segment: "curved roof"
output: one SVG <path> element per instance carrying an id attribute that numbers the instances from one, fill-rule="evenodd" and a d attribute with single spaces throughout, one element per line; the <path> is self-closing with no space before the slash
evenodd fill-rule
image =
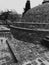
<path id="1" fill-rule="evenodd" d="M 45 23 L 49 23 L 49 3 L 45 3 L 40 5 L 39 5 L 33 8 L 26 12 L 26 13 L 23 18 L 26 19 L 23 21 L 28 22 L 34 22 Z"/>

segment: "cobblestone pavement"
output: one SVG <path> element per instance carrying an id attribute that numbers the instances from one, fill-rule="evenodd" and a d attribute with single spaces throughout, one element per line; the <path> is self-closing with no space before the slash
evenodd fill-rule
<path id="1" fill-rule="evenodd" d="M 22 41 L 17 40 L 13 38 L 11 39 L 13 40 L 8 40 L 12 47 L 15 54 L 16 55 L 18 56 L 16 56 L 18 60 L 19 61 L 22 63 L 19 65 L 49 65 L 49 50 L 41 45 L 40 44 L 36 44 L 35 46 L 35 44 Z"/>
<path id="2" fill-rule="evenodd" d="M 6 43 L 6 38 L 4 37 L 0 37 L 0 65 L 15 65 L 16 64 L 12 56 L 12 54 L 11 54 L 9 49 Z M 1 41 L 2 38 L 3 41 Z"/>

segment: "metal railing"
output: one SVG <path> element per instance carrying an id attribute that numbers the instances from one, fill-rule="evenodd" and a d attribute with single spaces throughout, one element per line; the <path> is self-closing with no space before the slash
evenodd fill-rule
<path id="1" fill-rule="evenodd" d="M 33 29 L 26 28 L 18 27 L 11 25 L 10 26 L 11 28 L 20 29 L 18 30 L 23 30 L 34 31 L 49 31 L 49 29 L 42 29 L 38 28 L 37 30 L 37 28 Z"/>
<path id="2" fill-rule="evenodd" d="M 17 24 L 15 23 L 20 24 L 49 24 L 49 23 L 40 23 L 36 22 L 38 23 L 28 22 L 13 22 L 13 24 Z"/>

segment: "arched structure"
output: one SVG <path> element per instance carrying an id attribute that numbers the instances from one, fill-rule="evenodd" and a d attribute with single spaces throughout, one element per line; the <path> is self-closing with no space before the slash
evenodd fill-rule
<path id="1" fill-rule="evenodd" d="M 45 2 L 45 3 L 37 6 L 33 8 L 26 12 L 23 18 L 24 20 L 24 22 L 38 22 L 43 23 L 44 22 L 49 23 L 49 0 L 48 1 L 46 0 L 42 1 Z"/>

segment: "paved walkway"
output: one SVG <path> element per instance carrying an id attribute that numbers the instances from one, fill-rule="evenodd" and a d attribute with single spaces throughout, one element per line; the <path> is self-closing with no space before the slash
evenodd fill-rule
<path id="1" fill-rule="evenodd" d="M 16 64 L 12 56 L 8 47 L 6 43 L 7 38 L 1 37 L 0 38 L 0 65 L 15 65 Z"/>
<path id="2" fill-rule="evenodd" d="M 49 50 L 41 45 L 38 44 L 36 45 L 32 43 L 29 43 L 22 41 L 17 40 L 13 38 L 9 40 L 8 39 L 9 45 L 10 43 L 12 50 L 13 48 L 13 51 L 15 54 L 17 58 L 20 63 L 20 65 L 49 65 Z"/>

